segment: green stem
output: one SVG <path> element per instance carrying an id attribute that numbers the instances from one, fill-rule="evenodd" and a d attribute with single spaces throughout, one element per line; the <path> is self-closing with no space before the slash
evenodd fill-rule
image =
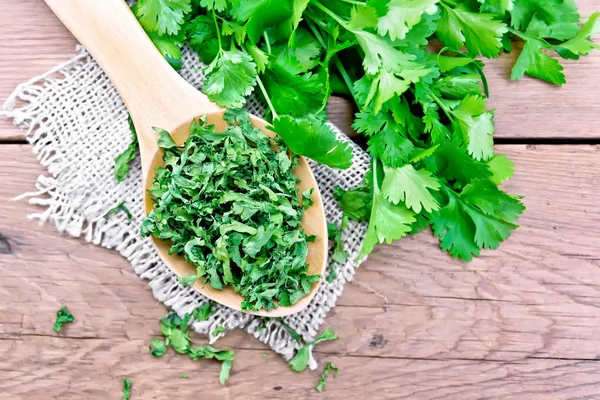
<path id="1" fill-rule="evenodd" d="M 311 3 L 334 19 L 334 20 L 340 24 L 340 25 L 345 26 L 346 24 L 338 15 L 324 6 L 317 0 L 311 0 Z"/>
<path id="2" fill-rule="evenodd" d="M 271 46 L 269 38 L 267 33 L 265 30 L 264 35 L 264 37 L 266 44 L 268 54 L 271 55 Z"/>
<path id="3" fill-rule="evenodd" d="M 257 82 L 269 107 L 273 116 L 273 120 L 278 119 L 278 115 L 275 110 L 270 98 L 263 84 L 261 79 L 257 75 Z"/>
<path id="4" fill-rule="evenodd" d="M 216 14 L 213 9 L 213 11 L 212 13 L 216 31 L 218 40 L 219 48 L 222 49 L 222 45 L 220 32 L 219 27 L 217 22 L 217 18 Z"/>
<path id="5" fill-rule="evenodd" d="M 428 94 L 442 109 L 446 115 L 450 120 L 450 121 L 454 121 L 451 110 L 432 92 Z"/>
<path id="6" fill-rule="evenodd" d="M 353 0 L 340 0 L 346 3 L 355 5 L 364 6 L 367 4 L 364 2 Z"/>
<path id="7" fill-rule="evenodd" d="M 530 38 L 528 36 L 512 28 L 508 27 L 508 32 L 509 32 L 518 37 L 524 41 L 526 41 Z"/>
<path id="8" fill-rule="evenodd" d="M 305 21 L 309 27 L 315 37 L 319 42 L 324 49 L 328 48 L 327 47 L 325 42 L 321 34 L 316 27 L 315 28 L 314 21 L 311 20 L 313 19 L 306 19 Z"/>
<path id="9" fill-rule="evenodd" d="M 341 62 L 337 56 L 335 56 L 331 59 L 333 60 L 334 64 L 340 73 L 350 92 L 358 108 L 362 111 L 361 106 L 356 97 L 354 93 L 352 80 L 345 69 Z"/>
<path id="10" fill-rule="evenodd" d="M 442 0 L 442 4 L 445 5 L 453 7 L 455 7 L 459 4 L 458 3 L 452 0 Z"/>

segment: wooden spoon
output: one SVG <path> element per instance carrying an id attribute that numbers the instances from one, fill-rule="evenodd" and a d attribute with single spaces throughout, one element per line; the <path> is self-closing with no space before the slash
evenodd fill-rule
<path id="1" fill-rule="evenodd" d="M 85 47 L 107 74 L 118 91 L 129 111 L 138 134 L 145 196 L 144 201 L 146 214 L 152 210 L 153 202 L 147 192 L 153 181 L 156 167 L 162 165 L 162 151 L 157 147 L 156 134 L 151 127 L 159 127 L 170 132 L 175 142 L 180 145 L 188 138 L 191 121 L 205 114 L 209 123 L 216 125 L 217 131 L 223 131 L 228 125 L 222 119 L 224 109 L 211 102 L 205 95 L 190 85 L 172 68 L 155 47 L 123 0 L 44 0 L 63 23 Z M 327 230 L 323 204 L 314 176 L 305 158 L 301 158 L 294 173 L 301 180 L 297 187 L 302 191 L 312 188 L 314 204 L 304 212 L 302 226 L 308 235 L 316 235 L 317 239 L 308 245 L 308 273 L 324 275 L 327 257 Z M 181 257 L 168 255 L 169 243 L 153 238 L 154 245 L 161 258 L 179 277 L 194 274 L 196 269 Z M 193 287 L 212 300 L 239 311 L 243 298 L 229 286 L 220 291 L 197 283 Z M 272 317 L 286 316 L 298 312 L 307 306 L 316 293 L 320 281 L 313 284 L 311 292 L 290 307 L 279 307 L 270 311 L 250 312 L 257 315 Z M 251 116 L 252 123 L 270 137 L 275 134 L 267 129 L 267 122 L 255 116 Z"/>

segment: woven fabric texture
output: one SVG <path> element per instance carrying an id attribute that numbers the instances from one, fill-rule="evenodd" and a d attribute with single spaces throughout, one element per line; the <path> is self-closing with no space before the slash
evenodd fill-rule
<path id="1" fill-rule="evenodd" d="M 181 315 L 189 313 L 208 300 L 192 288 L 181 286 L 173 272 L 160 260 L 149 239 L 139 237 L 139 227 L 143 218 L 141 172 L 139 157 L 135 160 L 125 181 L 117 183 L 113 175 L 114 159 L 130 144 L 131 136 L 127 121 L 127 111 L 117 92 L 104 72 L 83 48 L 79 47 L 74 58 L 41 76 L 19 85 L 6 102 L 1 115 L 12 119 L 17 126 L 28 129 L 28 139 L 41 163 L 49 173 L 38 178 L 35 192 L 25 194 L 30 203 L 40 205 L 40 212 L 29 216 L 43 223 L 49 221 L 60 231 L 110 249 L 114 249 L 128 259 L 137 274 L 148 281 L 155 297 Z M 343 235 L 345 249 L 350 255 L 345 265 L 335 265 L 337 276 L 332 282 L 323 281 L 317 294 L 304 311 L 283 319 L 307 341 L 317 336 L 327 314 L 343 291 L 344 284 L 352 279 L 357 264 L 355 260 L 366 232 L 366 225 L 352 222 Z M 229 329 L 243 329 L 289 360 L 299 345 L 277 320 L 266 321 L 219 305 L 218 311 L 207 321 L 192 321 L 193 329 L 202 334 L 207 334 L 212 343 L 225 333 L 213 338 L 212 333 L 219 325 Z M 332 196 L 332 191 L 337 184 L 344 188 L 353 187 L 360 183 L 369 167 L 369 156 L 351 141 L 354 151 L 354 165 L 350 169 L 342 171 L 311 163 L 326 207 L 327 220 L 340 224 L 342 213 Z M 194 87 L 200 88 L 203 78 L 196 54 L 186 48 L 183 58 L 183 69 L 179 72 Z M 124 200 L 133 216 L 130 221 L 122 212 L 105 219 L 104 214 Z M 264 107 L 257 99 L 251 97 L 247 108 L 253 114 L 264 115 Z M 342 132 L 333 127 L 339 139 L 349 141 Z M 311 360 L 312 368 L 317 365 Z"/>

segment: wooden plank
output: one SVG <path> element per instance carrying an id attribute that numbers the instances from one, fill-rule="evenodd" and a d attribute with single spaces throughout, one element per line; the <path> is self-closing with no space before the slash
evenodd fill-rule
<path id="1" fill-rule="evenodd" d="M 315 389 L 320 371 L 309 371 L 299 374 L 290 370 L 282 359 L 272 354 L 262 357 L 259 350 L 238 350 L 229 382 L 222 388 L 218 382 L 218 363 L 204 360 L 193 361 L 171 351 L 158 360 L 148 355 L 147 342 L 139 340 L 109 339 L 97 339 L 87 340 L 40 336 L 25 336 L 15 340 L 0 340 L 0 352 L 4 355 L 0 361 L 0 387 L 4 398 L 17 399 L 47 398 L 89 399 L 120 398 L 123 376 L 132 381 L 132 399 L 151 399 L 193 398 L 201 394 L 202 398 L 285 399 L 306 399 L 318 396 Z M 529 360 L 523 362 L 507 362 L 420 360 L 329 355 L 318 354 L 322 359 L 333 362 L 341 369 L 338 378 L 330 377 L 324 392 L 318 398 L 331 399 L 431 399 L 446 398 L 466 400 L 475 399 L 535 399 L 598 398 L 600 391 L 599 379 L 600 365 L 599 361 Z M 186 374 L 190 379 L 178 378 L 181 373 Z"/>
<path id="2" fill-rule="evenodd" d="M 487 61 L 487 73 L 492 95 L 489 107 L 496 108 L 496 138 L 600 138 L 600 131 L 597 127 L 600 122 L 600 113 L 592 111 L 600 108 L 600 80 L 596 78 L 600 73 L 600 53 L 597 52 L 576 62 L 565 61 L 568 84 L 560 88 L 529 78 L 519 82 L 509 82 L 510 68 L 517 54 L 504 55 L 499 59 Z M 0 35 L 3 39 L 0 43 L 0 99 L 4 100 L 18 84 L 44 72 L 61 62 L 68 60 L 74 53 L 75 40 L 46 6 L 38 0 L 3 0 L 3 11 L 0 15 Z M 351 118 L 347 111 L 352 108 L 348 103 L 339 99 L 334 99 L 329 109 L 332 121 L 346 132 L 350 132 Z M 0 120 L 0 141 L 13 140 L 23 140 L 24 133 L 14 128 L 8 121 Z M 600 7 L 597 0 L 577 0 L 582 15 L 589 15 Z"/>
<path id="3" fill-rule="evenodd" d="M 389 246 L 380 246 L 359 270 L 327 320 L 327 324 L 340 333 L 342 340 L 321 345 L 320 351 L 361 357 L 515 361 L 531 358 L 594 359 L 600 347 L 597 328 L 600 324 L 600 288 L 596 279 L 600 265 L 597 248 L 600 237 L 599 189 L 596 172 L 600 166 L 600 146 L 499 146 L 498 150 L 516 161 L 517 174 L 506 186 L 510 191 L 524 195 L 528 208 L 522 220 L 523 227 L 497 251 L 485 252 L 482 257 L 468 264 L 451 259 L 437 247 L 436 240 L 427 232 Z M 158 333 L 156 319 L 166 312 L 151 296 L 148 287 L 134 275 L 126 261 L 116 254 L 54 233 L 50 227 L 38 228 L 24 216 L 37 208 L 20 203 L 1 201 L 31 189 L 34 179 L 42 170 L 26 145 L 0 146 L 0 214 L 6 216 L 0 227 L 0 233 L 9 239 L 12 254 L 0 255 L 0 289 L 5 299 L 0 308 L 0 333 L 33 335 L 50 333 L 54 313 L 61 304 L 68 304 L 83 322 L 72 327 L 69 334 L 78 337 L 149 339 Z M 224 343 L 255 349 L 265 348 L 254 340 L 247 341 L 241 334 Z M 85 281 L 86 291 L 80 290 Z"/>

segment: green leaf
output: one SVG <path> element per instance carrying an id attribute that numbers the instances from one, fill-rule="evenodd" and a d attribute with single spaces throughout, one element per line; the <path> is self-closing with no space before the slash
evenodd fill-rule
<path id="1" fill-rule="evenodd" d="M 63 325 L 67 323 L 73 323 L 77 322 L 73 315 L 69 312 L 67 310 L 66 306 L 63 306 L 57 313 L 57 317 L 55 322 L 53 326 L 53 330 L 56 332 L 61 332 Z"/>
<path id="2" fill-rule="evenodd" d="M 579 16 L 577 12 L 577 6 L 574 0 L 518 0 L 514 2 L 512 10 L 510 11 L 511 17 L 511 24 L 515 29 L 522 30 L 526 29 L 534 16 L 548 24 L 552 25 L 558 22 L 563 23 L 572 23 L 576 25 L 579 21 Z"/>
<path id="3" fill-rule="evenodd" d="M 203 69 L 206 79 L 203 89 L 204 93 L 212 100 L 223 107 L 230 108 L 240 107 L 244 105 L 246 101 L 245 97 L 251 93 L 256 83 L 257 72 L 255 64 L 252 57 L 246 52 L 234 48 L 230 50 L 221 50 L 213 61 Z"/>
<path id="4" fill-rule="evenodd" d="M 225 327 L 223 326 L 217 326 L 213 332 L 212 331 L 212 336 L 214 337 L 218 336 L 221 333 L 223 333 L 227 331 Z"/>
<path id="5" fill-rule="evenodd" d="M 490 180 L 478 180 L 465 187 L 459 197 L 455 192 L 447 190 L 448 202 L 431 220 L 435 236 L 440 237 L 442 249 L 447 250 L 455 257 L 459 257 L 466 261 L 470 261 L 473 255 L 479 255 L 480 249 L 485 248 L 496 249 L 502 241 L 509 237 L 512 230 L 518 226 L 514 222 L 523 211 L 524 207 L 518 199 L 505 193 L 497 188 Z"/>
<path id="6" fill-rule="evenodd" d="M 480 83 L 480 74 L 461 74 L 459 75 L 449 75 L 439 79 L 432 85 L 432 89 L 439 93 L 442 96 L 449 99 L 462 99 L 470 95 L 476 95 L 483 96 L 483 89 Z"/>
<path id="7" fill-rule="evenodd" d="M 279 63 L 275 63 L 264 75 L 263 82 L 274 107 L 277 113 L 286 114 L 296 117 L 319 112 L 329 95 L 326 91 L 326 74 L 321 71 L 317 73 L 308 72 L 303 74 L 293 72 L 287 69 Z"/>
<path id="8" fill-rule="evenodd" d="M 480 54 L 485 57 L 497 57 L 502 48 L 501 38 L 507 31 L 507 26 L 503 23 L 494 19 L 494 15 L 482 13 L 473 13 L 461 7 L 451 8 L 442 3 L 442 17 L 439 22 L 437 31 L 439 39 L 447 46 L 458 49 L 464 46 L 467 48 L 470 56 L 476 56 Z"/>
<path id="9" fill-rule="evenodd" d="M 377 186 L 377 180 L 375 176 L 372 205 L 372 209 L 368 229 L 358 256 L 358 260 L 371 252 L 376 244 L 382 243 L 385 241 L 389 244 L 394 240 L 398 240 L 412 230 L 410 226 L 415 220 L 414 214 L 403 205 L 396 205 L 387 200 Z"/>
<path id="10" fill-rule="evenodd" d="M 597 24 L 600 12 L 596 12 L 590 17 L 586 23 L 582 26 L 580 31 L 571 39 L 559 45 L 559 47 L 567 50 L 577 55 L 586 55 L 595 49 L 600 49 L 600 45 L 591 41 L 590 37 L 593 33 L 594 28 Z"/>
<path id="11" fill-rule="evenodd" d="M 246 26 L 248 37 L 254 44 L 258 43 L 263 33 L 268 27 L 276 25 L 281 22 L 292 17 L 292 5 L 290 0 L 240 0 L 237 5 L 232 8 L 231 13 L 239 21 L 247 21 Z"/>
<path id="12" fill-rule="evenodd" d="M 398 167 L 404 164 L 414 150 L 414 146 L 412 142 L 397 132 L 394 128 L 400 129 L 399 127 L 387 124 L 379 133 L 372 135 L 368 142 L 368 149 L 370 154 L 375 158 L 381 159 L 385 166 Z"/>
<path id="13" fill-rule="evenodd" d="M 120 203 L 115 207 L 109 210 L 104 216 L 104 218 L 108 218 L 111 215 L 117 213 L 121 211 L 125 213 L 128 219 L 131 220 L 133 216 L 132 215 L 131 213 L 125 205 L 125 201 L 124 201 Z"/>
<path id="14" fill-rule="evenodd" d="M 166 59 L 181 60 L 181 48 L 183 44 L 185 37 L 182 30 L 179 34 L 175 35 L 160 35 L 155 32 L 147 32 L 148 36 L 159 51 Z"/>
<path id="15" fill-rule="evenodd" d="M 214 301 L 210 300 L 194 310 L 192 315 L 195 321 L 205 321 L 209 319 L 211 315 L 216 314 L 217 310 L 214 306 L 216 305 Z"/>
<path id="16" fill-rule="evenodd" d="M 166 34 L 173 35 L 178 33 L 181 26 L 184 22 L 185 15 L 191 11 L 191 0 L 139 0 L 133 8 L 134 12 L 143 28 L 148 32 L 156 32 L 160 35 Z"/>
<path id="17" fill-rule="evenodd" d="M 522 78 L 525 73 L 533 77 L 561 86 L 567 81 L 563 72 L 563 68 L 558 61 L 547 55 L 542 49 L 543 43 L 532 39 L 526 41 L 525 45 L 517 61 L 513 67 L 511 75 L 511 80 L 518 80 Z"/>
<path id="18" fill-rule="evenodd" d="M 158 136 L 157 141 L 158 146 L 164 149 L 169 149 L 176 148 L 177 146 L 173 140 L 170 134 L 170 133 L 163 129 L 155 127 L 152 127 L 154 131 L 158 132 Z"/>
<path id="19" fill-rule="evenodd" d="M 117 182 L 123 181 L 126 177 L 130 169 L 130 164 L 134 159 L 136 155 L 137 151 L 138 143 L 137 134 L 134 126 L 130 116 L 128 116 L 128 121 L 130 129 L 132 136 L 132 142 L 128 146 L 126 150 L 115 158 L 115 167 L 114 172 Z"/>
<path id="20" fill-rule="evenodd" d="M 424 0 L 420 1 L 408 0 L 369 0 L 368 4 L 377 10 L 378 19 L 377 20 L 377 31 L 381 36 L 389 35 L 392 40 L 400 39 L 404 39 L 411 28 L 420 22 L 424 14 L 435 14 L 438 9 L 437 4 L 439 0 Z"/>
<path id="21" fill-rule="evenodd" d="M 482 4 L 481 8 L 481 12 L 488 13 L 503 15 L 508 11 L 512 10 L 513 6 L 514 0 L 477 0 Z"/>
<path id="22" fill-rule="evenodd" d="M 325 366 L 324 370 L 319 379 L 319 383 L 316 388 L 316 390 L 320 393 L 322 392 L 326 384 L 326 379 L 329 375 L 332 370 L 334 371 L 334 377 L 338 377 L 339 370 L 333 363 L 329 362 Z"/>
<path id="23" fill-rule="evenodd" d="M 123 377 L 123 400 L 129 400 L 131 396 L 131 389 L 132 385 L 131 381 Z"/>
<path id="24" fill-rule="evenodd" d="M 185 28 L 186 33 L 190 46 L 199 56 L 202 61 L 209 63 L 215 59 L 219 53 L 220 49 L 216 31 L 214 21 L 206 15 L 199 15 L 186 23 Z"/>
<path id="25" fill-rule="evenodd" d="M 213 10 L 221 12 L 225 10 L 227 7 L 227 0 L 200 0 L 200 6 L 208 9 L 209 10 Z"/>
<path id="26" fill-rule="evenodd" d="M 304 346 L 300 348 L 296 354 L 289 363 L 291 369 L 296 372 L 302 372 L 307 368 L 309 359 L 309 346 Z"/>
<path id="27" fill-rule="evenodd" d="M 329 126 L 314 118 L 295 119 L 287 115 L 283 115 L 273 121 L 273 126 L 268 128 L 275 132 L 285 143 L 289 150 L 296 154 L 305 156 L 315 161 L 329 166 L 333 168 L 348 169 L 352 164 L 352 149 L 349 143 L 339 141 Z"/>
<path id="28" fill-rule="evenodd" d="M 506 156 L 497 154 L 487 162 L 488 167 L 492 174 L 490 180 L 497 185 L 499 185 L 505 181 L 513 176 L 514 172 L 514 165 Z"/>
<path id="29" fill-rule="evenodd" d="M 493 157 L 494 152 L 492 135 L 494 130 L 493 121 L 493 112 L 485 110 L 485 97 L 474 95 L 469 95 L 464 98 L 454 110 L 452 110 L 452 114 L 455 118 L 455 131 L 461 132 L 464 136 L 465 140 L 468 144 L 467 149 L 469 154 L 474 158 L 481 161 L 486 161 Z"/>
<path id="30" fill-rule="evenodd" d="M 399 168 L 384 167 L 385 174 L 381 190 L 386 199 L 395 204 L 402 202 L 410 209 L 419 214 L 423 208 L 426 212 L 431 212 L 438 209 L 439 205 L 429 190 L 435 191 L 439 190 L 440 186 L 439 182 L 429 171 L 422 169 L 417 170 L 411 164 L 407 164 Z"/>
<path id="31" fill-rule="evenodd" d="M 150 354 L 154 357 L 160 357 L 165 354 L 167 350 L 165 342 L 162 340 L 157 338 L 153 338 L 150 347 L 149 346 Z"/>
<path id="32" fill-rule="evenodd" d="M 222 385 L 223 385 L 229 380 L 231 368 L 232 368 L 232 361 L 228 360 L 226 360 L 222 362 L 219 376 L 219 380 L 221 384 Z"/>

